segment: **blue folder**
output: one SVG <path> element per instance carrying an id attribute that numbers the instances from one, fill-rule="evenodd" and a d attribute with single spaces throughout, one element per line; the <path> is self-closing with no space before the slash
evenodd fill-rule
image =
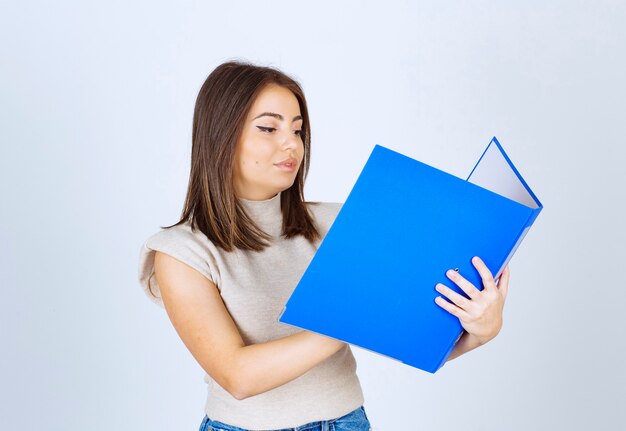
<path id="1" fill-rule="evenodd" d="M 494 136 L 466 181 L 380 145 L 375 146 L 349 195 L 287 303 L 278 321 L 328 336 L 395 359 L 413 367 L 434 373 L 443 365 L 462 333 L 462 327 L 458 319 L 437 305 L 435 285 L 440 282 L 465 295 L 445 274 L 448 269 L 455 269 L 478 288 L 483 289 L 481 278 L 471 262 L 473 256 L 480 256 L 497 280 L 543 207 Z"/>

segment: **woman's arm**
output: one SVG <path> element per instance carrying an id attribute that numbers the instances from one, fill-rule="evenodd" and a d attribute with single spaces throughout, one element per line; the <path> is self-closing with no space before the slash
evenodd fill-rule
<path id="1" fill-rule="evenodd" d="M 478 347 L 482 344 L 478 338 L 464 331 L 462 335 L 456 344 L 453 350 L 446 360 L 449 361 L 465 353 Z"/>
<path id="2" fill-rule="evenodd" d="M 267 342 L 246 346 L 214 283 L 189 266 L 166 254 L 157 251 L 155 258 L 155 272 L 166 311 L 180 338 L 202 368 L 221 386 L 239 400 L 276 388 L 300 376 L 341 349 L 346 343 L 321 335 L 305 331 Z"/>
<path id="3" fill-rule="evenodd" d="M 451 270 L 447 272 L 447 276 L 467 294 L 469 299 L 464 296 L 441 284 L 436 285 L 436 290 L 452 302 L 447 301 L 442 297 L 436 297 L 436 303 L 459 319 L 464 329 L 463 333 L 447 360 L 451 360 L 493 339 L 499 332 L 502 326 L 502 315 L 504 303 L 507 295 L 510 272 L 508 265 L 504 269 L 498 282 L 494 280 L 492 274 L 480 258 L 476 257 L 471 260 L 481 276 L 484 288 L 480 291 L 457 272 Z"/>

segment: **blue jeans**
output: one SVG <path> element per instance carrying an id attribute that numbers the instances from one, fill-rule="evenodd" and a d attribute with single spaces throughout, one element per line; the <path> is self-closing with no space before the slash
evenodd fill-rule
<path id="1" fill-rule="evenodd" d="M 298 426 L 294 428 L 289 428 L 278 430 L 268 430 L 271 431 L 369 431 L 371 427 L 363 406 L 341 417 L 329 420 L 313 422 Z M 205 416 L 200 426 L 199 431 L 251 431 L 245 429 L 233 426 L 217 421 L 212 420 Z"/>

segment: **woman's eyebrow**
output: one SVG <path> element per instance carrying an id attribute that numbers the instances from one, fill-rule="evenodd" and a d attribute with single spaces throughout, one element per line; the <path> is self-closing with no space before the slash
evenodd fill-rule
<path id="1" fill-rule="evenodd" d="M 272 112 L 265 112 L 252 119 L 254 120 L 263 116 L 268 116 L 272 117 L 277 118 L 282 121 L 285 118 L 280 114 Z M 296 115 L 292 120 L 292 122 L 303 119 L 301 115 Z"/>

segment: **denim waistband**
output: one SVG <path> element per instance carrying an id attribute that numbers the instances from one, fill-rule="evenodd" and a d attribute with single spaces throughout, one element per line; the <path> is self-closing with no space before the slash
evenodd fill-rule
<path id="1" fill-rule="evenodd" d="M 371 427 L 363 406 L 362 406 L 341 417 L 328 420 L 317 421 L 290 428 L 286 428 L 264 431 L 370 431 Z M 251 430 L 238 427 L 214 420 L 205 415 L 200 426 L 199 431 L 251 431 Z"/>

